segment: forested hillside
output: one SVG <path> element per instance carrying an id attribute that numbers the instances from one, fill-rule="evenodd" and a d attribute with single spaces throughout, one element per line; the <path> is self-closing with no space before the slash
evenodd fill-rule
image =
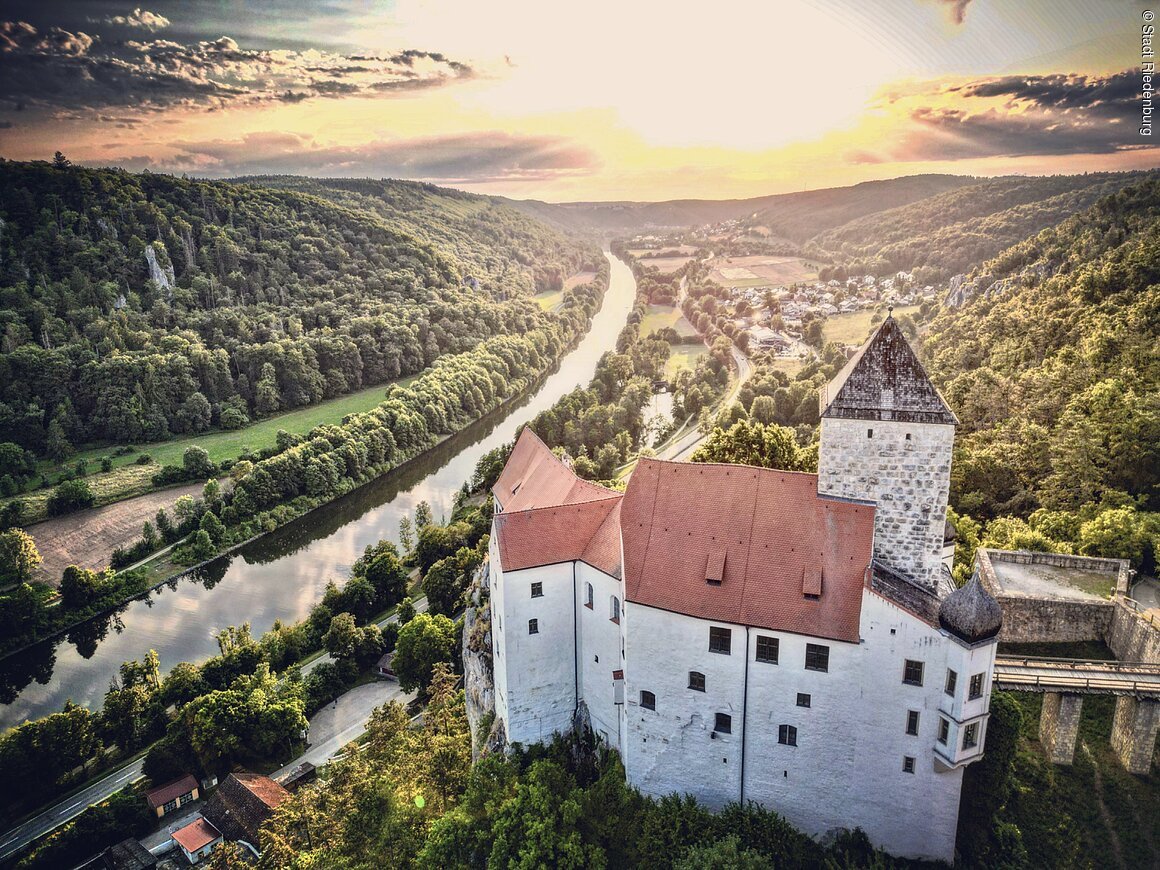
<path id="1" fill-rule="evenodd" d="M 1022 240 L 1090 206 L 1100 198 L 1141 180 L 1145 173 L 1102 173 L 1077 176 L 1005 177 L 981 181 L 902 206 L 872 213 L 819 234 L 805 247 L 810 254 L 832 261 L 835 267 L 822 277 L 869 274 L 884 275 L 901 270 L 919 270 L 919 283 L 942 280 L 972 268 Z"/>
<path id="2" fill-rule="evenodd" d="M 558 285 L 582 264 L 595 268 L 596 253 L 490 200 L 405 182 L 380 183 L 378 195 L 354 194 L 307 182 L 330 199 L 295 190 L 73 167 L 61 159 L 54 164 L 0 162 L 0 438 L 59 459 L 81 442 L 146 442 L 214 427 L 239 428 L 252 418 L 302 406 L 423 370 L 442 354 L 463 353 L 493 335 L 526 333 L 550 320 L 526 294 Z"/>
<path id="3" fill-rule="evenodd" d="M 1135 512 L 1160 510 L 1160 252 L 1160 178 L 1152 175 L 1004 252 L 967 277 L 962 307 L 944 306 L 931 325 L 924 344 L 929 368 L 961 420 L 952 483 L 952 504 L 977 517 L 1028 516 L 1038 537 L 1024 544 L 1073 546 L 1102 555 L 1122 554 L 1149 562 L 1160 531 L 1155 515 Z"/>
<path id="4" fill-rule="evenodd" d="M 515 207 L 534 217 L 570 229 L 590 231 L 619 231 L 658 227 L 692 226 L 753 217 L 755 222 L 766 225 L 778 235 L 801 242 L 822 231 L 869 213 L 922 199 L 973 182 L 971 177 L 946 175 L 919 175 L 881 181 L 866 182 L 851 186 L 731 200 L 674 200 L 658 202 L 590 202 L 548 203 L 531 200 L 509 202 Z"/>
<path id="5" fill-rule="evenodd" d="M 477 278 L 485 290 L 499 288 L 509 293 L 520 288 L 532 293 L 557 288 L 580 267 L 580 251 L 573 242 L 550 227 L 499 200 L 427 184 L 386 179 L 317 179 L 298 176 L 268 176 L 238 181 L 268 188 L 280 188 L 306 193 L 379 216 L 386 225 L 429 243 L 459 262 L 464 276 Z"/>

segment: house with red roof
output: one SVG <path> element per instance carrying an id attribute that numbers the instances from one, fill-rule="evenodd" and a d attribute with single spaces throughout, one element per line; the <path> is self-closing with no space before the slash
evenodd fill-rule
<path id="1" fill-rule="evenodd" d="M 890 316 L 822 393 L 819 474 L 717 464 L 640 460 L 623 494 L 581 479 L 529 429 L 524 429 L 493 489 L 496 507 L 489 554 L 496 716 L 509 743 L 535 744 L 576 727 L 588 727 L 623 758 L 628 780 L 647 794 L 691 793 L 711 808 L 752 800 L 774 809 L 811 836 L 860 826 L 882 848 L 903 857 L 953 861 L 963 768 L 982 757 L 1001 611 L 976 580 L 956 591 L 942 560 L 955 418 L 928 378 L 897 324 Z"/>

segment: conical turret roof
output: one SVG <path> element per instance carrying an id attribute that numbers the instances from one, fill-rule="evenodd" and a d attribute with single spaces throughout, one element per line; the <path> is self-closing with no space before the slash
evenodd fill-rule
<path id="1" fill-rule="evenodd" d="M 822 417 L 933 423 L 956 425 L 958 420 L 931 381 L 895 319 L 889 315 L 877 330 L 849 361 L 839 374 L 820 391 L 820 413 Z"/>

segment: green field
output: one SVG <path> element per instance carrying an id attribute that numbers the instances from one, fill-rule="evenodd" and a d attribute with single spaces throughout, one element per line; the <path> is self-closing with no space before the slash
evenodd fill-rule
<path id="1" fill-rule="evenodd" d="M 564 289 L 552 291 L 537 294 L 533 297 L 543 310 L 550 311 L 557 307 L 563 301 Z"/>
<path id="2" fill-rule="evenodd" d="M 282 429 L 295 434 L 304 434 L 320 424 L 337 423 L 346 415 L 370 410 L 382 402 L 387 385 L 382 384 L 311 406 L 265 419 L 239 430 L 214 432 L 156 443 L 134 445 L 136 452 L 112 458 L 113 446 L 90 448 L 77 453 L 62 465 L 48 462 L 42 463 L 39 470 L 55 482 L 63 467 L 72 467 L 80 459 L 88 460 L 89 475 L 85 478 L 93 489 L 99 505 L 108 504 L 152 490 L 151 478 L 160 464 L 180 465 L 185 448 L 196 445 L 206 449 L 213 463 L 234 459 L 247 450 L 255 451 L 275 445 L 277 432 Z M 43 489 L 16 496 L 26 502 L 26 523 L 43 519 L 46 498 L 51 489 Z M 113 460 L 111 472 L 100 472 L 100 459 L 107 456 Z M 143 454 L 148 454 L 154 462 L 140 467 L 135 461 Z M 418 375 L 398 380 L 397 385 L 406 386 Z"/>
<path id="3" fill-rule="evenodd" d="M 880 309 L 867 309 L 851 313 L 835 315 L 827 318 L 823 325 L 823 337 L 825 342 L 835 342 L 842 345 L 861 345 L 868 337 L 874 327 L 885 315 L 885 305 Z M 903 306 L 895 309 L 896 315 L 913 314 L 918 311 L 918 306 Z M 870 322 L 876 313 L 881 315 L 875 323 Z"/>
<path id="4" fill-rule="evenodd" d="M 646 335 L 667 327 L 673 327 L 680 336 L 696 336 L 696 331 L 677 306 L 650 304 L 646 315 L 641 325 L 641 335 Z"/>
<path id="5" fill-rule="evenodd" d="M 707 355 L 708 349 L 702 344 L 696 345 L 682 345 L 674 346 L 665 367 L 665 377 L 671 380 L 680 369 L 695 369 L 698 361 Z"/>

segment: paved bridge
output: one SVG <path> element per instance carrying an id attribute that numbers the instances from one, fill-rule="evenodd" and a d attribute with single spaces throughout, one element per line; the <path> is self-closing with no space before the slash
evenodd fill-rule
<path id="1" fill-rule="evenodd" d="M 1084 694 L 1111 694 L 1117 697 L 1111 737 L 1112 746 L 1129 773 L 1149 774 L 1160 723 L 1160 664 L 1131 662 L 1009 657 L 1001 656 L 996 659 L 993 682 L 995 687 L 1006 690 L 1044 693 L 1039 733 L 1040 741 L 1052 761 L 1061 764 L 1072 763 Z"/>
<path id="2" fill-rule="evenodd" d="M 1160 664 L 1108 661 L 1095 661 L 1043 658 L 1018 658 L 1001 656 L 996 658 L 994 682 L 996 688 L 1018 691 L 1129 695 L 1139 697 L 1160 698 Z"/>

